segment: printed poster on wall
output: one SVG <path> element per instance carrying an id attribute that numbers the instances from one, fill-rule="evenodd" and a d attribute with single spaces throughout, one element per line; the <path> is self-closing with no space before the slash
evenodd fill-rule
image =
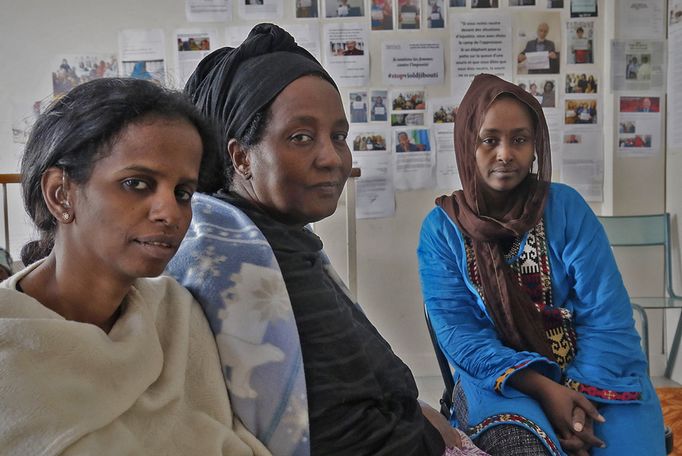
<path id="1" fill-rule="evenodd" d="M 341 87 L 350 87 L 367 85 L 369 80 L 369 50 L 368 29 L 366 25 L 355 23 L 329 23 L 325 25 L 323 42 L 325 59 L 325 67 L 336 82 Z"/>
<path id="2" fill-rule="evenodd" d="M 94 79 L 106 77 L 114 77 L 118 76 L 118 60 L 115 53 L 101 54 L 90 53 L 88 54 L 62 54 L 55 57 L 52 67 L 52 77 L 53 93 L 54 97 L 60 97 L 76 86 Z"/>
<path id="3" fill-rule="evenodd" d="M 480 73 L 488 73 L 496 75 L 507 80 L 511 80 L 512 74 L 511 46 L 512 40 L 510 17 L 497 14 L 483 13 L 461 13 L 450 19 L 453 32 L 451 50 L 453 95 L 457 99 L 461 99 L 474 76 Z"/>
<path id="4" fill-rule="evenodd" d="M 152 80 L 164 83 L 166 71 L 165 64 L 165 48 L 164 33 L 162 29 L 128 29 L 120 31 L 118 37 L 120 65 L 119 70 L 121 76 L 148 80 Z"/>
<path id="5" fill-rule="evenodd" d="M 674 151 L 679 150 L 682 139 L 682 128 L 678 128 L 682 123 L 682 80 L 679 76 L 682 72 L 682 0 L 673 0 L 669 3 L 668 42 L 668 53 L 667 58 L 668 62 L 667 95 L 667 145 L 669 150 Z"/>
<path id="6" fill-rule="evenodd" d="M 444 58 L 442 42 L 436 41 L 391 41 L 383 43 L 382 56 L 382 70 L 384 83 L 394 85 L 433 85 L 442 84 L 444 80 Z"/>
<path id="7" fill-rule="evenodd" d="M 623 156 L 637 156 L 641 157 L 656 156 L 660 151 L 661 123 L 661 98 L 657 96 L 621 96 L 619 102 L 618 133 L 618 155 Z"/>
<path id="8" fill-rule="evenodd" d="M 176 65 L 175 69 L 176 73 L 173 77 L 169 77 L 169 83 L 181 90 L 202 59 L 215 49 L 216 44 L 215 34 L 207 31 L 195 30 L 178 30 L 175 35 L 177 44 L 176 51 Z"/>
<path id="9" fill-rule="evenodd" d="M 392 165 L 390 148 L 390 138 L 387 130 L 379 128 L 375 129 L 368 128 L 362 129 L 353 128 L 349 136 L 353 159 L 353 167 L 361 168 L 361 175 L 356 181 L 356 215 L 357 219 L 388 217 L 394 216 L 395 211 L 395 191 L 393 181 Z"/>
<path id="10" fill-rule="evenodd" d="M 272 20 L 281 18 L 283 14 L 283 0 L 237 0 L 239 16 L 243 19 L 259 21 L 262 20 Z"/>
<path id="11" fill-rule="evenodd" d="M 604 162 L 602 148 L 602 132 L 598 130 L 574 130 L 568 129 L 564 132 L 561 156 L 560 169 L 561 181 L 572 187 L 581 194 L 587 202 L 601 202 L 603 198 Z"/>
<path id="12" fill-rule="evenodd" d="M 611 64 L 612 84 L 613 90 L 662 90 L 664 86 L 665 66 L 665 41 L 647 40 L 613 40 L 611 48 L 612 59 Z"/>
<path id="13" fill-rule="evenodd" d="M 461 188 L 461 183 L 458 172 L 456 161 L 454 139 L 452 124 L 442 124 L 434 128 L 434 138 L 436 145 L 436 184 L 437 188 L 446 190 L 450 192 Z"/>
<path id="14" fill-rule="evenodd" d="M 232 18 L 232 5 L 231 0 L 186 0 L 185 7 L 186 18 L 188 22 L 221 22 L 230 21 Z"/>
<path id="15" fill-rule="evenodd" d="M 395 187 L 399 190 L 408 190 L 433 188 L 436 161 L 429 129 L 423 128 L 396 128 L 393 132 L 393 136 L 395 152 Z"/>

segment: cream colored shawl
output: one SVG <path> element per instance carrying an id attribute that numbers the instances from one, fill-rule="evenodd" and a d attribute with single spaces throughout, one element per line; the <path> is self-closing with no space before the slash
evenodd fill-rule
<path id="1" fill-rule="evenodd" d="M 0 452 L 4 455 L 232 455 L 269 455 L 268 451 L 233 418 L 221 371 L 215 343 L 201 310 L 188 292 L 170 278 L 141 279 L 136 281 L 126 299 L 123 312 L 108 335 L 95 325 L 68 321 L 27 295 L 16 291 L 16 282 L 32 269 L 33 265 L 2 283 L 0 288 Z"/>

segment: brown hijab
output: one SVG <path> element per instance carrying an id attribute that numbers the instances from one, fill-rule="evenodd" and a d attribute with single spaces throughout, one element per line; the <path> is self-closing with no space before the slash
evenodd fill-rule
<path id="1" fill-rule="evenodd" d="M 474 78 L 458 109 L 455 122 L 455 142 L 456 158 L 463 189 L 437 199 L 436 203 L 447 213 L 465 235 L 471 239 L 481 281 L 484 303 L 504 344 L 515 349 L 533 351 L 554 360 L 553 354 L 546 337 L 541 316 L 531 299 L 521 288 L 516 277 L 505 260 L 505 251 L 513 241 L 534 227 L 541 219 L 551 177 L 551 155 L 548 129 L 540 104 L 534 97 L 517 86 L 492 75 L 482 74 Z M 513 97 L 528 106 L 535 123 L 535 135 L 534 142 L 537 161 L 537 173 L 530 173 L 518 187 L 511 191 L 503 215 L 496 219 L 487 216 L 488 211 L 480 188 L 485 185 L 478 171 L 475 155 L 479 140 L 478 135 L 488 108 L 502 94 Z"/>

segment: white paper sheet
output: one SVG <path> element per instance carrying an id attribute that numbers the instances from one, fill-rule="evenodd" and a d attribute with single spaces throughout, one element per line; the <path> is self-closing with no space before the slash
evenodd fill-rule
<path id="1" fill-rule="evenodd" d="M 395 164 L 395 189 L 400 190 L 407 190 L 433 188 L 435 183 L 435 167 L 436 163 L 434 151 L 432 147 L 432 138 L 428 129 L 401 129 L 394 129 L 393 136 Z"/>
<path id="2" fill-rule="evenodd" d="M 175 36 L 177 45 L 176 48 L 176 58 L 175 75 L 169 77 L 171 85 L 179 89 L 183 88 L 186 82 L 202 59 L 215 49 L 215 32 L 211 32 L 203 30 L 184 30 L 176 30 Z"/>
<path id="3" fill-rule="evenodd" d="M 644 157 L 654 156 L 660 153 L 660 141 L 662 120 L 660 111 L 661 101 L 661 96 L 621 96 L 619 102 L 617 138 L 618 152 L 619 156 Z"/>
<path id="4" fill-rule="evenodd" d="M 349 142 L 353 155 L 353 166 L 361 169 L 361 175 L 356 181 L 356 215 L 357 219 L 388 217 L 393 216 L 395 212 L 395 191 L 393 181 L 393 170 L 392 155 L 390 149 L 389 131 L 384 129 L 353 128 L 349 135 Z"/>
<path id="5" fill-rule="evenodd" d="M 613 90 L 620 91 L 626 90 L 630 91 L 637 90 L 664 90 L 665 62 L 665 42 L 652 40 L 614 40 L 611 47 L 612 61 L 611 66 L 612 84 Z"/>
<path id="6" fill-rule="evenodd" d="M 186 17 L 188 22 L 217 22 L 232 21 L 232 4 L 231 0 L 186 0 L 185 7 Z"/>
<path id="7" fill-rule="evenodd" d="M 511 50 L 512 52 L 511 21 L 510 17 L 492 13 L 462 13 L 452 17 L 450 21 L 454 31 L 451 46 L 452 76 L 452 92 L 456 99 L 460 99 L 466 91 L 473 77 L 480 73 L 490 73 L 511 81 L 512 69 Z"/>
<path id="8" fill-rule="evenodd" d="M 461 188 L 461 182 L 459 176 L 456 162 L 453 129 L 449 127 L 442 126 L 434 127 L 434 132 L 436 147 L 436 187 L 450 192 Z"/>
<path id="9" fill-rule="evenodd" d="M 367 24 L 345 23 L 325 23 L 323 45 L 325 49 L 325 67 L 340 87 L 350 87 L 368 85 L 370 66 L 369 64 L 368 29 Z"/>
<path id="10" fill-rule="evenodd" d="M 589 202 L 599 202 L 603 200 L 603 184 L 604 164 L 602 144 L 602 134 L 600 130 L 569 130 L 564 131 L 564 140 L 562 146 L 560 168 L 561 181 L 574 188 Z"/>
<path id="11" fill-rule="evenodd" d="M 619 0 L 615 3 L 617 6 L 617 14 L 616 21 L 615 36 L 621 39 L 629 39 L 633 38 L 642 39 L 665 39 L 665 0 Z"/>
<path id="12" fill-rule="evenodd" d="M 120 63 L 119 68 L 120 75 L 124 77 L 132 77 L 142 79 L 155 80 L 165 84 L 165 76 L 166 72 L 165 63 L 165 50 L 164 33 L 162 29 L 127 29 L 119 32 L 118 38 Z"/>
<path id="13" fill-rule="evenodd" d="M 283 14 L 283 0 L 237 0 L 238 4 L 238 10 L 240 18 L 248 20 L 272 20 L 281 18 Z"/>
<path id="14" fill-rule="evenodd" d="M 389 41 L 383 43 L 382 54 L 382 70 L 384 83 L 398 86 L 413 85 L 435 85 L 442 84 L 444 79 L 444 56 L 442 43 L 438 41 Z"/>
<path id="15" fill-rule="evenodd" d="M 682 56 L 682 0 L 675 0 L 670 2 L 669 9 L 668 50 L 667 58 L 668 64 L 667 93 L 667 113 L 666 117 L 667 121 L 667 129 L 666 133 L 668 150 L 678 153 L 682 139 L 682 99 Z"/>

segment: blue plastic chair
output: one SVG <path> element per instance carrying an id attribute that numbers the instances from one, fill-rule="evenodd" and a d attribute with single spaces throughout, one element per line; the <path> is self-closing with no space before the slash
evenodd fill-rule
<path id="1" fill-rule="evenodd" d="M 645 309 L 664 309 L 682 307 L 682 297 L 673 290 L 670 230 L 670 217 L 668 213 L 630 216 L 597 216 L 604 227 L 611 246 L 618 248 L 634 248 L 648 246 L 659 246 L 663 249 L 664 259 L 664 276 L 658 279 L 663 286 L 661 295 L 652 297 L 631 297 L 631 303 L 634 310 L 640 315 L 642 322 L 642 344 L 648 361 L 649 359 L 648 319 Z M 665 377 L 670 378 L 678 352 L 682 333 L 682 317 L 678 322 L 669 356 L 666 364 Z"/>

